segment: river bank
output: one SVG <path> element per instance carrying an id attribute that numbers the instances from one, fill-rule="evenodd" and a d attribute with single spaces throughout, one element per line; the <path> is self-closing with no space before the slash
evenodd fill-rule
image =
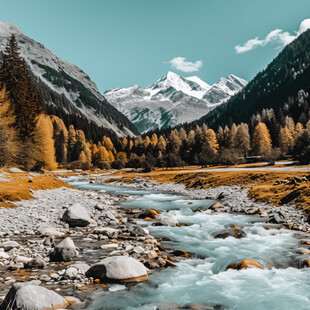
<path id="1" fill-rule="evenodd" d="M 35 199 L 14 202 L 15 208 L 0 208 L 1 244 L 7 244 L 0 253 L 0 270 L 3 275 L 0 279 L 0 289 L 3 297 L 14 282 L 25 281 L 59 292 L 63 296 L 74 296 L 83 302 L 70 307 L 80 308 L 101 309 L 102 302 L 108 302 L 107 309 L 154 309 L 146 306 L 158 305 L 164 309 L 169 306 L 176 309 L 217 309 L 222 304 L 225 309 L 230 309 L 234 303 L 244 304 L 243 300 L 233 301 L 229 295 L 218 294 L 211 287 L 222 289 L 221 278 L 226 278 L 239 288 L 239 281 L 260 281 L 273 274 L 275 285 L 281 278 L 292 281 L 292 276 L 299 276 L 297 285 L 305 285 L 305 289 L 310 285 L 305 278 L 306 269 L 295 269 L 303 266 L 302 261 L 309 259 L 309 228 L 302 210 L 289 206 L 278 208 L 265 203 L 258 203 L 249 198 L 248 190 L 237 186 L 224 186 L 208 189 L 198 189 L 186 188 L 183 184 L 161 183 L 138 177 L 133 178 L 131 184 L 123 183 L 105 184 L 111 176 L 107 174 L 89 175 L 61 178 L 73 186 L 78 186 L 81 190 L 70 188 L 60 188 L 30 192 Z M 97 282 L 85 276 L 85 270 L 91 265 L 105 258 L 119 255 L 133 257 L 155 271 L 149 275 L 149 281 L 138 286 L 103 283 Z M 79 253 L 73 261 L 57 263 L 49 261 L 49 253 L 54 249 L 54 244 L 48 243 L 52 233 L 55 245 L 68 236 L 72 239 Z M 61 219 L 68 208 L 77 203 L 87 210 L 93 222 L 86 226 L 73 228 Z M 256 259 L 265 269 L 259 273 L 251 271 L 225 271 L 226 266 L 244 259 Z M 232 224 L 237 225 L 244 231 L 245 235 L 243 239 L 227 238 L 215 238 L 215 234 L 226 229 Z M 45 265 L 41 268 L 25 268 L 28 259 L 39 258 Z M 197 295 L 200 285 L 211 292 L 207 299 Z M 194 290 L 192 298 L 176 297 L 190 287 Z M 161 210 L 160 216 L 153 215 L 144 211 L 151 208 Z M 159 272 L 165 265 L 176 266 Z M 289 297 L 293 301 L 296 293 L 295 289 Z M 182 258 L 189 253 L 192 259 Z M 219 201 L 213 208 L 209 208 L 215 201 Z M 201 308 L 191 308 L 195 303 Z"/>
<path id="2" fill-rule="evenodd" d="M 98 290 L 116 290 L 120 288 L 115 284 L 104 283 L 85 276 L 85 273 L 90 266 L 107 257 L 122 256 L 129 256 L 138 260 L 148 267 L 149 273 L 153 269 L 166 267 L 173 264 L 166 256 L 174 257 L 173 253 L 160 252 L 160 242 L 150 235 L 148 230 L 134 223 L 133 216 L 144 211 L 139 209 L 134 213 L 126 211 L 119 206 L 121 201 L 125 201 L 129 196 L 113 195 L 101 191 L 73 189 L 68 186 L 54 189 L 31 191 L 32 199 L 9 203 L 16 207 L 6 208 L 0 208 L 0 270 L 1 274 L 0 281 L 1 300 L 3 300 L 6 294 L 14 283 L 27 281 L 28 284 L 40 285 L 60 293 L 63 296 L 73 296 L 82 302 L 92 297 L 91 292 Z M 63 216 L 67 209 L 78 204 L 81 211 L 86 210 L 92 220 L 87 226 L 79 225 L 72 227 L 64 221 Z M 77 255 L 69 261 L 53 262 L 50 255 L 62 240 L 70 240 L 73 245 Z M 85 307 L 81 303 L 78 307 Z"/>
<path id="3" fill-rule="evenodd" d="M 299 208 L 294 205 L 284 204 L 279 207 L 275 206 L 270 203 L 257 201 L 251 198 L 250 189 L 235 185 L 223 186 L 219 186 L 212 188 L 203 188 L 187 187 L 186 184 L 180 183 L 163 183 L 141 177 L 135 177 L 124 182 L 117 179 L 110 179 L 106 176 L 102 177 L 97 177 L 95 182 L 104 183 L 107 181 L 117 185 L 125 185 L 133 188 L 163 190 L 169 191 L 200 199 L 210 199 L 221 202 L 221 205 L 214 209 L 214 212 L 239 213 L 249 215 L 254 215 L 262 217 L 266 222 L 283 225 L 284 227 L 305 233 L 310 233 L 310 225 L 308 221 L 308 215 L 303 209 Z"/>

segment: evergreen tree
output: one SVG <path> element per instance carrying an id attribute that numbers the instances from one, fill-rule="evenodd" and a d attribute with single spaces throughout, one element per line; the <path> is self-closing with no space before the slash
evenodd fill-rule
<path id="1" fill-rule="evenodd" d="M 26 63 L 19 55 L 19 50 L 15 35 L 12 35 L 9 41 L 4 54 L 3 53 L 2 65 L 0 68 L 0 89 L 6 87 L 7 96 L 14 111 L 15 117 L 15 125 L 19 132 L 21 139 L 32 137 L 40 113 L 42 108 L 39 95 L 35 88 L 34 84 Z"/>

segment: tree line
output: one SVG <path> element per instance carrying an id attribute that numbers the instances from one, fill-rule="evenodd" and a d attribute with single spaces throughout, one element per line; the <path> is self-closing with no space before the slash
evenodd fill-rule
<path id="1" fill-rule="evenodd" d="M 233 164 L 244 161 L 250 156 L 257 156 L 271 163 L 280 158 L 291 156 L 303 163 L 310 163 L 310 144 L 309 93 L 300 90 L 296 98 L 289 98 L 282 108 L 275 111 L 271 109 L 265 109 L 260 113 L 253 115 L 249 124 L 244 123 L 221 126 L 215 131 L 204 124 L 193 129 L 188 129 L 181 127 L 160 132 L 154 132 L 141 136 L 114 139 L 106 135 L 100 139 L 96 136 L 95 140 L 87 138 L 83 130 L 75 128 L 73 124 L 68 126 L 63 119 L 55 115 L 48 115 L 44 108 L 41 97 L 34 85 L 33 80 L 26 62 L 20 57 L 16 38 L 12 36 L 2 57 L 0 72 L 0 166 L 16 164 L 28 170 L 53 169 L 59 167 L 79 169 L 88 169 L 95 167 L 106 169 L 112 168 L 117 169 L 126 167 L 133 168 L 142 168 L 146 171 L 150 171 L 154 167 L 177 167 L 189 165 L 199 165 L 203 166 L 221 164 Z"/>

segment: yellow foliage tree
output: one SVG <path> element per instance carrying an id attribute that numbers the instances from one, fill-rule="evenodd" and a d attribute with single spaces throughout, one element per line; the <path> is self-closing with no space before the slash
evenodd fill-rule
<path id="1" fill-rule="evenodd" d="M 151 144 L 155 147 L 156 146 L 158 142 L 158 138 L 156 134 L 157 133 L 153 133 L 151 139 Z"/>
<path id="2" fill-rule="evenodd" d="M 291 149 L 293 147 L 294 141 L 293 136 L 291 132 L 288 127 L 284 127 L 280 129 L 279 139 L 281 150 L 284 154 L 288 153 Z"/>
<path id="3" fill-rule="evenodd" d="M 53 170 L 57 168 L 57 165 L 55 155 L 55 151 L 53 135 L 53 127 L 51 119 L 47 115 L 41 114 L 38 119 L 34 133 L 34 140 L 36 151 L 35 149 L 34 155 L 37 162 L 41 162 L 43 165 L 43 167 L 49 170 Z"/>
<path id="4" fill-rule="evenodd" d="M 266 123 L 259 122 L 255 129 L 252 139 L 252 147 L 255 155 L 265 155 L 270 153 L 272 147 L 271 138 L 268 129 L 265 124 Z"/>
<path id="5" fill-rule="evenodd" d="M 16 155 L 18 147 L 17 146 L 17 135 L 13 126 L 15 122 L 15 118 L 10 107 L 10 103 L 6 95 L 5 87 L 4 86 L 0 92 L 0 152 L 0 166 L 13 164 L 16 160 Z"/>
<path id="6" fill-rule="evenodd" d="M 217 154 L 219 147 L 218 143 L 217 142 L 217 138 L 215 133 L 212 129 L 208 129 L 206 132 L 206 134 L 205 138 L 207 143 L 209 147 L 214 153 L 215 154 Z"/>

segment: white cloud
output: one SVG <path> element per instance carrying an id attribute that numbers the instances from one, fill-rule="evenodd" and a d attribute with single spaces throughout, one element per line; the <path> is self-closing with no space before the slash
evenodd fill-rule
<path id="1" fill-rule="evenodd" d="M 295 39 L 302 33 L 308 29 L 310 28 L 310 19 L 306 19 L 301 22 L 298 32 L 296 30 L 295 35 L 293 35 L 280 29 L 277 29 L 270 32 L 265 38 L 260 40 L 258 37 L 249 40 L 244 44 L 235 46 L 235 50 L 238 54 L 240 53 L 244 53 L 254 49 L 258 47 L 266 46 L 268 44 L 273 44 L 277 46 L 278 47 L 283 47 L 288 44 L 292 42 Z"/>
<path id="2" fill-rule="evenodd" d="M 168 62 L 170 64 L 171 68 L 188 73 L 193 72 L 200 71 L 198 70 L 202 67 L 203 63 L 201 60 L 194 62 L 187 61 L 186 58 L 182 57 L 176 57 L 174 58 Z"/>

